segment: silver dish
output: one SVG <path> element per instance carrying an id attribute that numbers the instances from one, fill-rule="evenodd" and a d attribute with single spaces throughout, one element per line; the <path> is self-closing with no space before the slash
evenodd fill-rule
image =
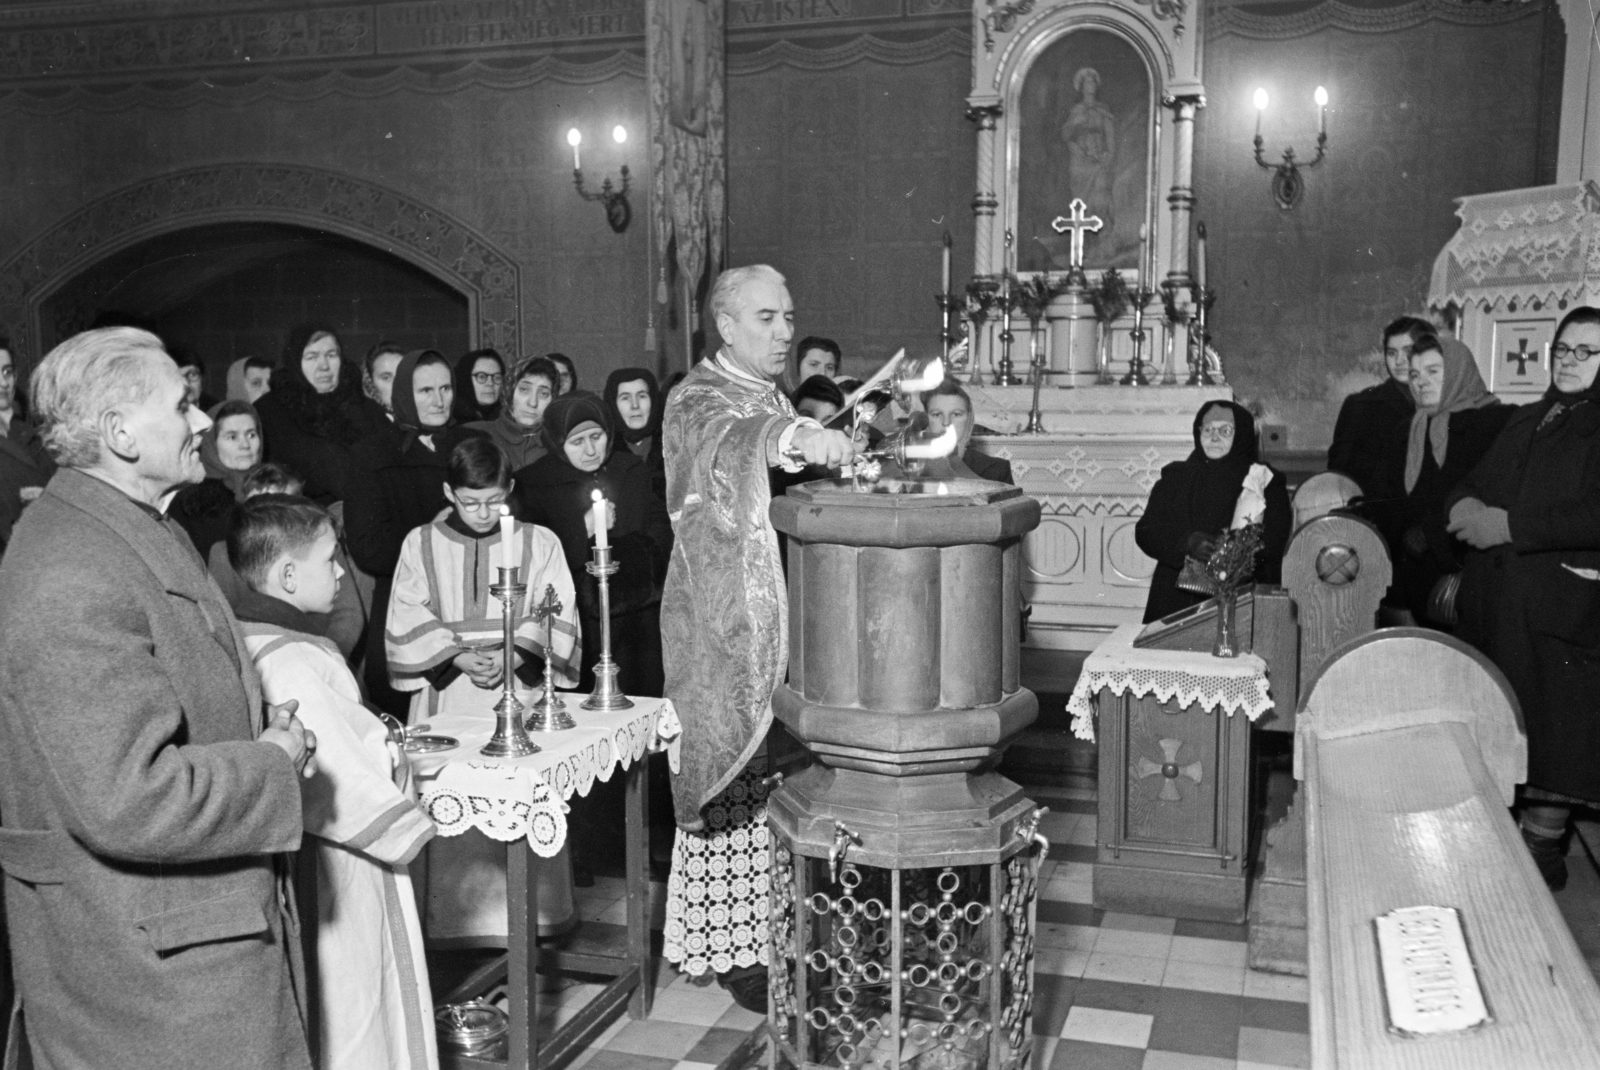
<path id="1" fill-rule="evenodd" d="M 460 747 L 460 741 L 454 737 L 438 734 L 418 734 L 408 736 L 404 744 L 404 750 L 411 753 L 425 753 L 443 751 Z"/>

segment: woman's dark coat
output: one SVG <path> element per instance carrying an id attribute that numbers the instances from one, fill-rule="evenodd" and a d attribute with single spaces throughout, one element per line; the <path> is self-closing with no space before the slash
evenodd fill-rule
<path id="1" fill-rule="evenodd" d="M 1403 458 L 1411 417 L 1415 410 L 1415 403 L 1408 386 L 1390 376 L 1382 383 L 1348 396 L 1341 406 L 1328 454 L 1328 469 L 1348 476 L 1361 486 L 1364 496 L 1370 499 L 1404 494 L 1403 483 L 1397 481 L 1391 485 L 1386 478 L 1394 450 L 1398 448 Z"/>
<path id="2" fill-rule="evenodd" d="M 1229 527 L 1244 477 L 1253 463 L 1259 463 L 1255 422 L 1248 410 L 1232 402 L 1208 402 L 1196 413 L 1193 429 L 1195 448 L 1186 460 L 1165 465 L 1134 531 L 1139 548 L 1157 562 L 1143 620 L 1148 622 L 1204 601 L 1207 596 L 1179 588 L 1177 582 L 1185 559 L 1196 541 L 1191 536 L 1218 537 Z M 1281 561 L 1291 533 L 1292 515 L 1284 475 L 1275 471 L 1265 493 L 1266 509 L 1263 521 L 1262 545 L 1252 582 L 1276 584 L 1281 574 Z M 1216 460 L 1207 459 L 1199 442 L 1203 413 L 1219 404 L 1232 409 L 1235 421 L 1235 436 L 1230 454 Z"/>
<path id="3" fill-rule="evenodd" d="M 1484 551 L 1468 550 L 1457 602 L 1457 634 L 1488 656 L 1508 678 L 1519 700 L 1529 741 L 1529 786 L 1600 802 L 1600 583 L 1572 570 L 1600 570 L 1600 406 L 1590 393 L 1539 428 L 1557 398 L 1552 395 L 1516 410 L 1482 460 L 1447 498 L 1446 508 L 1467 497 L 1508 511 L 1512 542 Z"/>

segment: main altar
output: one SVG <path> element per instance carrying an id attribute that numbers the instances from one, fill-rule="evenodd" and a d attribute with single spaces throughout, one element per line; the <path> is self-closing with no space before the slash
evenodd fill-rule
<path id="1" fill-rule="evenodd" d="M 1134 527 L 1162 467 L 1192 451 L 1192 416 L 1208 400 L 1233 398 L 1214 348 L 1208 345 L 1204 227 L 1194 219 L 1193 142 L 1195 116 L 1204 106 L 1201 11 L 1180 0 L 1029 0 L 1025 3 L 973 5 L 974 65 L 967 107 L 977 135 L 973 274 L 961 285 L 945 273 L 943 334 L 954 372 L 974 397 L 977 450 L 1009 461 L 1018 484 L 1042 504 L 1042 521 L 1024 542 L 1024 587 L 1031 606 L 1028 645 L 1091 650 L 1118 626 L 1140 620 L 1154 564 L 1134 542 Z"/>

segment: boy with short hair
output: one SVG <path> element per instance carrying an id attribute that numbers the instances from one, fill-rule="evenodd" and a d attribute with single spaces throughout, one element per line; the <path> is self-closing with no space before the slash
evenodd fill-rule
<path id="1" fill-rule="evenodd" d="M 432 1005 L 420 924 L 407 867 L 437 831 L 416 801 L 409 762 L 381 721 L 361 704 L 357 682 L 335 644 L 314 633 L 309 615 L 330 611 L 344 572 L 336 560 L 337 539 L 331 515 L 304 497 L 265 494 L 239 504 L 227 541 L 229 560 L 249 589 L 237 613 L 268 702 L 299 701 L 298 714 L 318 739 L 317 773 L 303 787 L 304 824 L 317 863 L 316 944 L 320 1065 L 327 1070 L 410 1070 L 438 1067 Z"/>

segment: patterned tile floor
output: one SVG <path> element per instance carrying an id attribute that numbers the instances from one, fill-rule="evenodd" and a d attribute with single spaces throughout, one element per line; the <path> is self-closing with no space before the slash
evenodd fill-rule
<path id="1" fill-rule="evenodd" d="M 1031 796 L 1051 810 L 1040 829 L 1053 841 L 1041 886 L 1036 945 L 1035 1070 L 1276 1070 L 1310 1067 L 1306 981 L 1251 971 L 1245 966 L 1245 926 L 1103 912 L 1090 905 L 1095 821 L 1092 795 L 1063 796 L 1035 790 Z M 712 1070 L 761 1019 L 737 1007 L 719 986 L 697 987 L 663 964 L 650 1020 L 619 1019 L 572 1063 L 573 1070 Z M 602 924 L 621 922 L 622 881 L 598 877 L 593 888 L 579 890 L 581 915 Z M 548 998 L 546 1024 L 562 1021 L 597 988 L 583 984 Z M 655 925 L 659 928 L 664 885 L 654 885 Z"/>

